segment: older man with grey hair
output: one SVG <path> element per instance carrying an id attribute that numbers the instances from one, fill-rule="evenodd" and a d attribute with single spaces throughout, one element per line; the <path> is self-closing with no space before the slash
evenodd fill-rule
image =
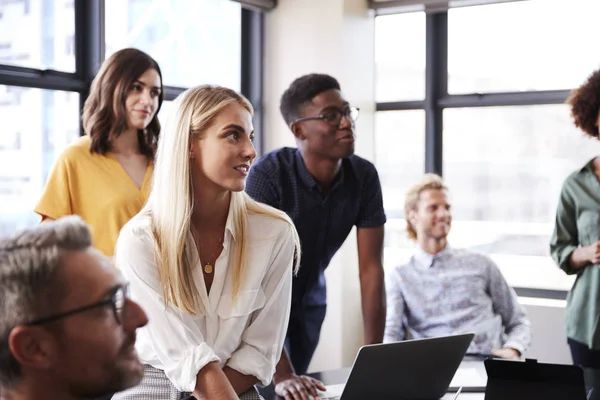
<path id="1" fill-rule="evenodd" d="M 136 330 L 148 322 L 144 311 L 128 297 L 127 284 L 108 258 L 92 247 L 89 229 L 79 217 L 69 216 L 22 231 L 0 241 L 0 384 L 4 400 L 56 399 L 69 400 L 99 397 L 137 385 L 143 376 L 143 368 L 134 350 Z"/>

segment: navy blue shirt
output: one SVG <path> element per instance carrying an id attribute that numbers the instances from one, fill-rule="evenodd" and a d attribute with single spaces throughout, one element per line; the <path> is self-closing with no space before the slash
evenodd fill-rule
<path id="1" fill-rule="evenodd" d="M 353 227 L 379 227 L 385 224 L 386 218 L 383 207 L 381 187 L 377 171 L 372 163 L 355 155 L 342 160 L 342 166 L 328 194 L 323 194 L 318 183 L 310 174 L 305 165 L 300 152 L 294 148 L 283 148 L 264 155 L 252 166 L 247 180 L 246 191 L 254 199 L 272 206 L 286 212 L 294 222 L 300 238 L 302 251 L 301 264 L 298 274 L 293 280 L 292 299 L 292 306 L 318 306 L 326 304 L 326 289 L 324 273 L 331 259 L 343 243 Z"/>

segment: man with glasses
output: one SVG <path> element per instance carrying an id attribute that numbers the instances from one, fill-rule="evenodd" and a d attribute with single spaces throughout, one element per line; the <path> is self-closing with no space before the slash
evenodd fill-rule
<path id="1" fill-rule="evenodd" d="M 69 216 L 22 231 L 0 241 L 0 384 L 5 400 L 54 399 L 69 400 L 99 397 L 134 386 L 141 380 L 144 370 L 135 352 L 136 329 L 149 322 L 143 310 L 128 298 L 127 284 L 108 258 L 92 247 L 90 232 L 86 224 L 77 216 Z"/>
<path id="2" fill-rule="evenodd" d="M 306 399 L 308 393 L 317 396 L 316 388 L 324 389 L 320 382 L 304 376 L 317 346 L 326 309 L 326 290 L 324 272 L 331 259 L 343 243 L 353 227 L 357 227 L 357 240 L 365 339 L 366 344 L 382 342 L 385 322 L 385 295 L 382 257 L 385 217 L 378 174 L 373 164 L 354 154 L 355 126 L 358 110 L 346 101 L 335 78 L 322 74 L 309 74 L 296 79 L 281 97 L 280 108 L 283 117 L 296 139 L 297 148 L 283 148 L 265 155 L 252 166 L 248 177 L 246 190 L 255 199 L 284 211 L 292 218 L 299 233 L 302 247 L 301 267 L 293 282 L 291 315 L 285 344 L 285 348 L 273 379 L 277 394 L 287 399 Z"/>

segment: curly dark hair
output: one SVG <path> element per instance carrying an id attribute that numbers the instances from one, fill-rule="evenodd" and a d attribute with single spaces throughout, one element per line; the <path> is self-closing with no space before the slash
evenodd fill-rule
<path id="1" fill-rule="evenodd" d="M 127 95 L 133 83 L 148 69 L 155 69 L 160 78 L 161 84 L 159 96 L 159 103 L 153 118 L 145 130 L 138 130 L 138 140 L 141 152 L 149 158 L 153 158 L 160 131 L 158 116 L 164 97 L 162 74 L 157 62 L 149 55 L 135 48 L 126 48 L 116 52 L 105 61 L 91 84 L 90 93 L 84 104 L 82 120 L 85 132 L 90 136 L 91 142 L 90 150 L 95 153 L 106 154 L 110 149 L 109 137 L 111 133 L 119 135 L 127 128 L 125 104 Z"/>
<path id="2" fill-rule="evenodd" d="M 304 105 L 312 100 L 314 97 L 323 92 L 334 89 L 341 90 L 338 81 L 331 76 L 324 74 L 318 74 L 315 73 L 302 76 L 293 81 L 287 90 L 283 94 L 280 101 L 280 111 L 285 121 L 288 126 L 298 117 L 301 112 Z"/>
<path id="3" fill-rule="evenodd" d="M 597 123 L 600 111 L 600 70 L 595 70 L 590 76 L 584 84 L 572 92 L 566 102 L 571 106 L 571 115 L 574 121 L 575 126 L 583 130 L 586 135 L 599 139 L 599 130 Z"/>

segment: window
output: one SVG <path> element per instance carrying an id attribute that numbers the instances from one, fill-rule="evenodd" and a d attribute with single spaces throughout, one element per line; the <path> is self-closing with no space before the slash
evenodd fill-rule
<path id="1" fill-rule="evenodd" d="M 241 7 L 239 3 L 222 0 L 187 0 L 169 1 L 147 0 L 106 0 L 106 21 L 112 21 L 106 27 L 106 57 L 123 47 L 135 47 L 145 51 L 158 61 L 161 68 L 165 85 L 187 87 L 208 83 L 222 85 L 239 91 L 241 87 Z"/>
<path id="2" fill-rule="evenodd" d="M 75 58 L 72 50 L 74 46 L 73 36 L 75 27 L 73 1 L 63 0 L 15 0 L 0 2 L 0 64 L 19 66 L 40 69 L 51 69 L 69 72 L 75 71 Z"/>
<path id="3" fill-rule="evenodd" d="M 423 110 L 414 110 L 410 111 L 388 111 L 376 113 L 375 158 L 383 190 L 384 202 L 388 217 L 397 218 L 404 218 L 404 194 L 411 182 L 419 179 L 424 172 L 424 166 L 425 140 L 424 136 L 425 116 Z"/>
<path id="4" fill-rule="evenodd" d="M 376 101 L 380 102 L 406 100 L 422 100 L 425 96 L 425 12 L 391 15 L 376 18 L 375 29 Z"/>
<path id="5" fill-rule="evenodd" d="M 532 106 L 449 109 L 444 112 L 444 178 L 450 189 L 454 220 L 451 241 L 456 247 L 466 247 L 489 254 L 503 266 L 503 272 L 514 286 L 534 286 L 552 289 L 568 289 L 572 283 L 572 277 L 568 277 L 557 268 L 549 256 L 548 244 L 552 233 L 559 194 L 565 177 L 600 153 L 600 143 L 586 138 L 572 125 L 567 105 Z"/>
<path id="6" fill-rule="evenodd" d="M 386 228 L 385 251 L 386 269 L 404 262 L 413 252 L 412 243 L 406 238 L 402 207 L 406 190 L 424 171 L 411 166 L 420 162 L 431 172 L 441 172 L 450 190 L 454 222 L 449 238 L 452 246 L 486 253 L 496 261 L 510 285 L 544 296 L 563 296 L 575 279 L 563 273 L 549 256 L 549 242 L 553 229 L 559 193 L 566 176 L 600 153 L 600 143 L 586 138 L 573 124 L 564 101 L 572 90 L 580 85 L 600 64 L 600 60 L 594 52 L 594 18 L 600 11 L 600 3 L 586 0 L 528 0 L 480 6 L 452 8 L 446 12 L 381 16 L 376 18 L 376 80 L 378 108 L 387 110 L 378 112 L 376 134 L 376 159 L 384 190 L 384 207 L 389 218 Z M 426 60 L 421 69 L 432 68 L 429 74 L 409 75 L 405 64 L 398 52 L 407 58 Z M 408 87 L 405 76 L 410 76 L 420 95 L 402 96 L 399 82 Z M 393 135 L 398 126 L 410 128 L 410 135 Z M 411 41 L 420 43 L 421 49 L 418 55 L 409 51 Z M 410 122 L 409 114 L 418 115 L 419 125 Z M 435 89 L 427 92 L 432 98 L 425 98 L 425 86 Z M 432 36 L 426 42 L 424 32 L 431 32 Z M 447 71 L 439 70 L 447 63 Z"/>
<path id="7" fill-rule="evenodd" d="M 20 87 L 0 85 L 0 119 L 3 123 L 3 132 L 0 136 L 0 207 L 0 237 L 20 228 L 37 223 L 40 218 L 32 211 L 39 199 L 47 177 L 56 158 L 68 144 L 79 136 L 79 96 L 68 92 L 44 90 Z"/>
<path id="8" fill-rule="evenodd" d="M 0 0 L 0 119 L 3 123 L 0 143 L 0 236 L 39 222 L 33 211 L 57 156 L 82 133 L 80 123 L 81 108 L 99 60 L 121 48 L 132 46 L 145 50 L 159 62 L 164 77 L 165 98 L 159 117 L 163 124 L 172 107 L 172 100 L 187 87 L 207 83 L 223 85 L 242 92 L 247 97 L 261 104 L 262 69 L 262 47 L 252 45 L 262 42 L 263 20 L 261 13 L 228 0 L 102 0 L 98 1 L 76 0 Z M 79 52 L 77 42 L 80 37 L 84 39 L 85 51 Z M 249 47 L 242 52 L 242 37 Z"/>
<path id="9" fill-rule="evenodd" d="M 596 51 L 597 17 L 600 13 L 600 2 L 587 0 L 530 0 L 500 4 L 450 9 L 448 16 L 448 87 L 450 93 L 469 93 L 569 89 L 580 85 L 592 71 L 600 66 L 600 59 Z"/>
<path id="10" fill-rule="evenodd" d="M 410 256 L 413 246 L 406 234 L 404 215 L 404 201 L 406 190 L 424 174 L 425 137 L 425 113 L 421 110 L 410 110 L 408 111 L 388 111 L 376 113 L 375 128 L 375 161 L 382 187 L 383 199 L 388 221 L 386 225 L 385 246 L 385 259 L 386 267 L 397 265 Z"/>

